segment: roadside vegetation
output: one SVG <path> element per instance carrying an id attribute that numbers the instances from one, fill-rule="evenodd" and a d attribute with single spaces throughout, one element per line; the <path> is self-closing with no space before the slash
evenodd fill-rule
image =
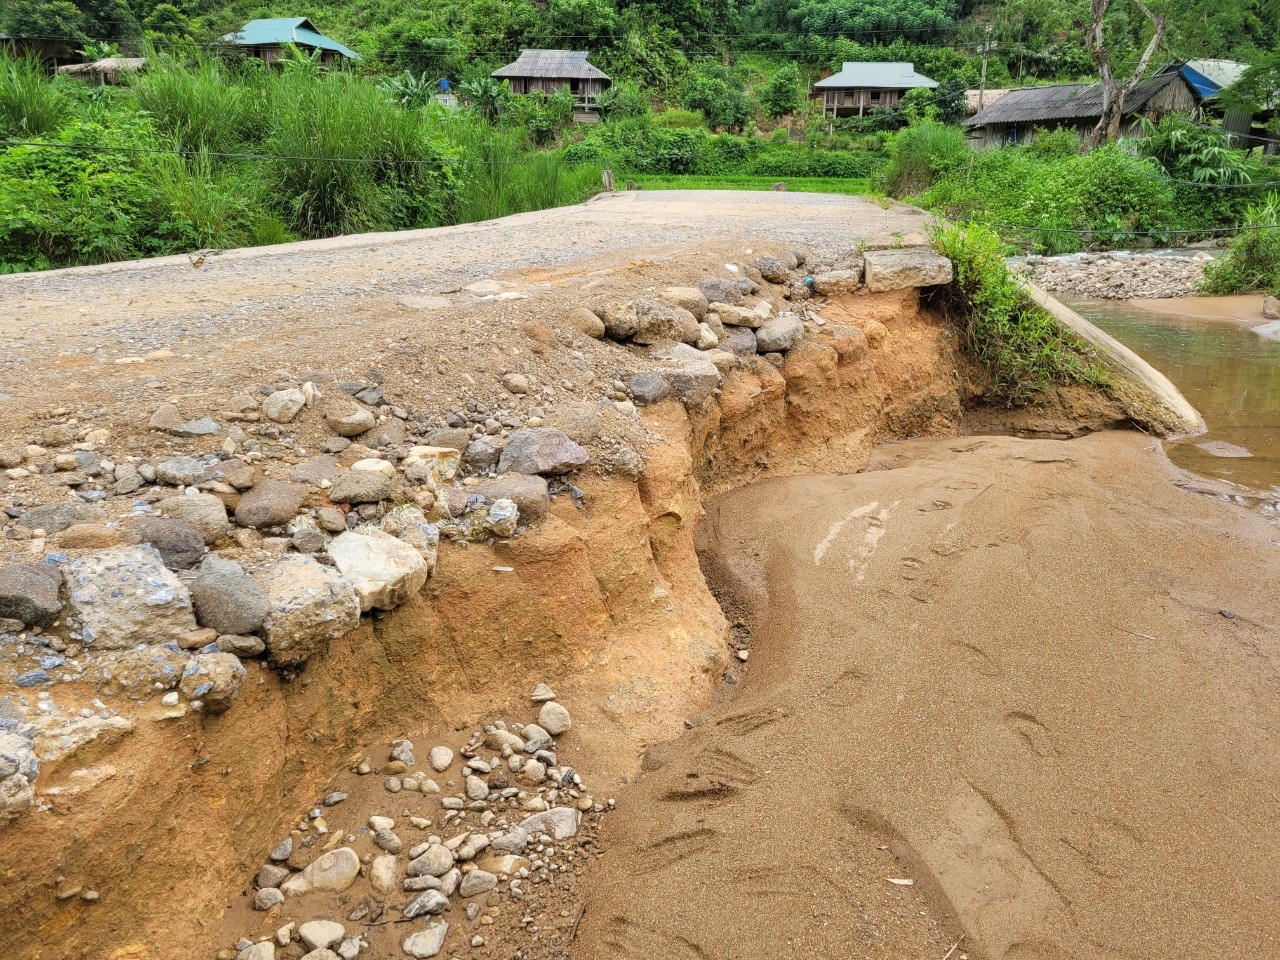
<path id="1" fill-rule="evenodd" d="M 1280 193 L 1273 191 L 1262 201 L 1249 207 L 1246 212 L 1242 228 L 1233 239 L 1226 255 L 1220 260 L 1207 266 L 1201 291 L 1210 295 L 1217 295 L 1260 291 L 1280 297 L 1280 231 L 1273 226 L 1280 223 Z"/>
<path id="2" fill-rule="evenodd" d="M 955 283 L 937 289 L 932 302 L 960 333 L 965 351 L 991 375 L 990 397 L 1012 404 L 1022 403 L 1052 385 L 1080 383 L 1102 388 L 1108 382 L 1105 371 L 1088 346 L 1063 328 L 1049 313 L 1037 305 L 1018 283 L 1005 263 L 1004 244 L 995 232 L 985 227 L 945 224 L 935 229 L 933 239 L 940 252 L 954 263 Z"/>

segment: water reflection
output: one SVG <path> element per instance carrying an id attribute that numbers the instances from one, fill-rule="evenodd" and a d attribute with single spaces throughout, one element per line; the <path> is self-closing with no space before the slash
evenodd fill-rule
<path id="1" fill-rule="evenodd" d="M 1077 301 L 1072 306 L 1164 373 L 1203 415 L 1209 432 L 1202 436 L 1166 444 L 1170 458 L 1181 467 L 1201 475 L 1225 480 L 1271 495 L 1280 496 L 1280 341 L 1265 339 L 1243 324 L 1184 315 L 1155 313 L 1121 302 L 1105 301 Z"/>

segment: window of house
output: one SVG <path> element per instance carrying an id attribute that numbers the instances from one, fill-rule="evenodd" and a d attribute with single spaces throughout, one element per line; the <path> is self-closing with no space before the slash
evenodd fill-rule
<path id="1" fill-rule="evenodd" d="M 878 90 L 874 90 L 870 92 L 870 104 L 880 104 L 882 92 Z"/>

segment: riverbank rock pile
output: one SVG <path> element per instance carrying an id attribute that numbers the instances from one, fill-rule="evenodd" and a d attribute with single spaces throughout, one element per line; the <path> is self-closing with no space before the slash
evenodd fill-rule
<path id="1" fill-rule="evenodd" d="M 1206 265 L 1214 259 L 1208 252 L 1200 251 L 1184 256 L 1148 256 L 1120 252 L 1073 255 L 1062 257 L 1030 257 L 1013 267 L 1049 293 L 1083 299 L 1153 299 L 1187 297 L 1195 295 Z"/>
<path id="2" fill-rule="evenodd" d="M 385 762 L 361 758 L 265 857 L 246 894 L 270 935 L 251 936 L 217 953 L 217 960 L 352 960 L 368 950 L 377 956 L 435 957 L 448 948 L 450 955 L 488 953 L 479 948 L 502 945 L 503 956 L 551 956 L 568 944 L 558 906 L 568 901 L 594 858 L 594 828 L 614 803 L 590 795 L 580 774 L 561 760 L 559 739 L 573 727 L 571 715 L 544 683 L 530 695 L 538 707 L 537 722 L 487 724 L 457 749 L 437 741 L 424 750 L 408 739 L 393 740 Z"/>
<path id="3" fill-rule="evenodd" d="M 523 324 L 527 349 L 486 345 L 483 361 L 424 357 L 449 385 L 428 408 L 412 410 L 396 401 L 379 370 L 349 381 L 317 371 L 281 375 L 198 407 L 165 401 L 143 412 L 139 430 L 121 440 L 69 409 L 52 409 L 38 433 L 0 445 L 0 497 L 5 517 L 0 549 L 0 679 L 12 692 L 0 700 L 0 823 L 40 805 L 33 786 L 40 766 L 102 736 L 129 734 L 136 720 L 121 709 L 159 697 L 165 718 L 223 713 L 235 703 L 252 669 L 273 668 L 289 679 L 366 617 L 393 610 L 418 594 L 436 567 L 440 542 L 493 543 L 515 538 L 545 517 L 556 499 L 584 506 L 574 473 L 587 469 L 638 480 L 649 436 L 637 408 L 669 400 L 700 409 L 720 388 L 726 372 L 750 364 L 781 366 L 787 354 L 826 324 L 807 302 L 813 298 L 931 286 L 951 280 L 951 263 L 924 247 L 859 251 L 822 264 L 792 250 L 723 268 L 727 276 L 708 276 L 696 287 L 661 287 L 629 300 L 603 299 L 574 309 L 565 322 L 577 335 L 613 343 L 607 361 L 589 365 L 538 320 Z M 91 685 L 92 703 L 54 700 L 58 684 Z M 834 350 L 843 358 L 863 341 L 860 331 L 842 326 Z M 571 366 L 551 367 L 543 358 L 552 349 L 570 354 Z M 884 339 L 884 325 L 867 320 L 865 341 Z"/>

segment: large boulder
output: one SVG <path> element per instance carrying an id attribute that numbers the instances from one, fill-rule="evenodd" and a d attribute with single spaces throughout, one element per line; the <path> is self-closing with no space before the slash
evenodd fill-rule
<path id="1" fill-rule="evenodd" d="M 720 303 L 730 305 L 736 305 L 741 302 L 743 291 L 740 284 L 735 280 L 716 278 L 705 278 L 700 282 L 699 289 L 709 304 Z"/>
<path id="2" fill-rule="evenodd" d="M 405 602 L 422 588 L 429 574 L 429 568 L 421 553 L 409 544 L 375 528 L 363 528 L 340 534 L 329 543 L 328 552 L 338 569 L 353 585 L 362 612 L 374 609 L 390 610 Z"/>
<path id="3" fill-rule="evenodd" d="M 767 315 L 752 309 L 717 302 L 709 305 L 709 312 L 714 313 L 722 324 L 730 326 L 737 326 L 755 329 L 762 325 Z"/>
<path id="4" fill-rule="evenodd" d="M 221 713 L 228 709 L 240 693 L 246 674 L 246 670 L 238 657 L 232 653 L 218 652 L 196 655 L 186 666 L 179 684 L 180 691 L 189 700 L 202 702 L 205 710 L 211 713 Z"/>
<path id="5" fill-rule="evenodd" d="M 660 361 L 662 375 L 670 385 L 676 398 L 687 405 L 700 406 L 722 383 L 722 375 L 705 353 L 685 344 L 676 344 Z"/>
<path id="6" fill-rule="evenodd" d="M 636 301 L 637 330 L 633 337 L 633 342 L 640 345 L 649 345 L 669 341 L 689 343 L 695 342 L 698 337 L 698 321 L 691 312 L 680 307 L 666 305 L 642 298 Z"/>
<path id="7" fill-rule="evenodd" d="M 268 600 L 268 610 L 263 622 L 262 631 L 269 658 L 276 665 L 296 665 L 357 626 L 360 615 L 360 603 L 351 582 L 337 571 L 305 556 L 284 556 L 254 573 L 255 578 L 265 589 Z"/>
<path id="8" fill-rule="evenodd" d="M 951 261 L 926 248 L 871 250 L 864 253 L 865 283 L 870 292 L 884 292 L 902 289 L 932 286 L 951 282 L 953 273 Z"/>
<path id="9" fill-rule="evenodd" d="M 635 334 L 638 328 L 638 321 L 636 307 L 633 303 L 626 302 L 608 304 L 599 311 L 599 317 L 603 322 L 607 336 L 615 340 L 623 340 Z"/>
<path id="10" fill-rule="evenodd" d="M 99 649 L 126 649 L 142 643 L 151 644 L 173 642 L 196 629 L 194 613 L 186 588 L 164 564 L 159 552 L 152 546 L 124 546 L 88 555 L 67 565 L 66 572 L 70 605 L 85 643 Z"/>
<path id="11" fill-rule="evenodd" d="M 158 508 L 164 516 L 180 521 L 199 531 L 206 544 L 212 544 L 226 536 L 230 528 L 225 505 L 221 499 L 211 494 L 199 493 L 190 493 L 184 496 L 171 497 L 158 503 Z"/>
<path id="12" fill-rule="evenodd" d="M 784 313 L 767 320 L 755 333 L 758 351 L 762 353 L 787 351 L 804 336 L 804 325 L 800 317 L 790 313 Z"/>
<path id="13" fill-rule="evenodd" d="M 26 627 L 47 627 L 57 620 L 62 610 L 59 593 L 63 578 L 59 568 L 48 564 L 19 563 L 0 566 L 0 620 L 6 619 L 19 621 Z"/>
<path id="14" fill-rule="evenodd" d="M 758 345 L 755 331 L 744 327 L 735 327 L 726 331 L 726 335 L 720 341 L 717 350 L 732 353 L 739 356 L 752 356 L 758 352 Z"/>
<path id="15" fill-rule="evenodd" d="M 161 483 L 173 486 L 187 486 L 197 483 L 202 477 L 207 469 L 207 464 L 197 458 L 186 456 L 179 456 L 161 462 L 155 466 L 156 480 Z"/>
<path id="16" fill-rule="evenodd" d="M 236 562 L 215 554 L 209 554 L 205 558 L 190 591 L 197 618 L 202 626 L 214 629 L 221 635 L 245 635 L 255 633 L 260 629 L 270 608 L 267 591 Z"/>
<path id="17" fill-rule="evenodd" d="M 558 475 L 568 473 L 587 464 L 590 458 L 587 451 L 561 431 L 553 428 L 523 428 L 513 433 L 504 449 L 498 465 L 499 471 L 526 474 Z"/>
<path id="18" fill-rule="evenodd" d="M 304 406 L 306 402 L 306 397 L 302 391 L 296 388 L 291 388 L 273 392 L 262 402 L 262 410 L 267 418 L 277 423 L 289 423 L 294 419 Z"/>
<path id="19" fill-rule="evenodd" d="M 142 516 L 129 519 L 125 528 L 139 542 L 149 544 L 156 548 L 166 566 L 172 570 L 189 569 L 200 562 L 205 552 L 205 542 L 201 532 L 179 520 L 165 517 Z"/>
<path id="20" fill-rule="evenodd" d="M 790 282 L 790 268 L 781 259 L 771 256 L 762 256 L 756 260 L 756 266 L 765 281 L 775 284 L 784 285 Z"/>
<path id="21" fill-rule="evenodd" d="M 354 437 L 371 430 L 376 424 L 376 418 L 372 411 L 353 400 L 342 397 L 333 397 L 325 401 L 324 414 L 325 421 L 334 432 L 343 437 Z"/>

